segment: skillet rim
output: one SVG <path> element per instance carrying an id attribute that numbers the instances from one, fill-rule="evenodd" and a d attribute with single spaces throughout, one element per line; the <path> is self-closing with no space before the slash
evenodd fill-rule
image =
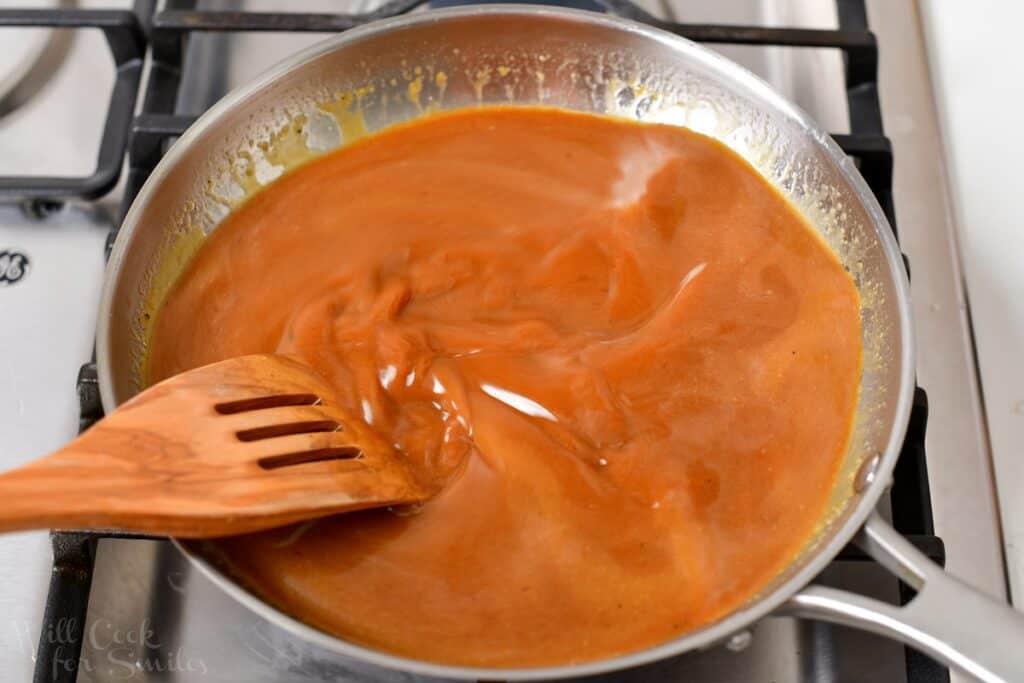
<path id="1" fill-rule="evenodd" d="M 350 44 L 415 25 L 482 16 L 508 16 L 577 21 L 605 29 L 628 32 L 701 63 L 750 92 L 762 105 L 791 120 L 808 133 L 850 184 L 875 229 L 895 292 L 900 343 L 900 373 L 889 436 L 872 484 L 849 497 L 827 538 L 823 535 L 816 548 L 795 559 L 804 565 L 772 591 L 753 596 L 747 603 L 714 622 L 653 647 L 619 656 L 580 664 L 514 668 L 471 667 L 433 663 L 381 652 L 334 637 L 291 617 L 256 596 L 206 560 L 195 554 L 176 538 L 171 541 L 199 571 L 230 596 L 261 617 L 306 642 L 335 654 L 354 658 L 384 668 L 435 677 L 468 680 L 483 679 L 516 681 L 587 676 L 635 667 L 717 644 L 774 612 L 823 570 L 862 527 L 888 484 L 907 430 L 915 383 L 914 344 L 909 285 L 895 236 L 873 193 L 843 151 L 806 113 L 785 99 L 760 78 L 726 58 L 682 37 L 615 15 L 534 5 L 504 4 L 439 9 L 372 22 L 331 37 L 289 57 L 254 80 L 230 92 L 206 112 L 178 139 L 153 170 L 127 212 L 109 258 L 101 298 L 96 345 L 99 386 L 104 411 L 109 413 L 116 407 L 110 359 L 112 306 L 120 268 L 130 248 L 146 206 L 168 174 L 208 128 L 262 90 L 287 77 L 292 70 Z"/>

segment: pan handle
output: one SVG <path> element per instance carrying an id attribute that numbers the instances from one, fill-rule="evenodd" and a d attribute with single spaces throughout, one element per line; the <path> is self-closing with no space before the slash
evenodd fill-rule
<path id="1" fill-rule="evenodd" d="M 857 540 L 866 552 L 918 592 L 909 604 L 902 607 L 850 592 L 818 585 L 809 585 L 794 596 L 779 610 L 784 614 L 815 619 L 863 629 L 896 639 L 921 651 L 986 683 L 1013 683 L 1024 681 L 1024 614 L 987 596 L 946 573 L 903 537 L 874 511 L 864 525 Z"/>

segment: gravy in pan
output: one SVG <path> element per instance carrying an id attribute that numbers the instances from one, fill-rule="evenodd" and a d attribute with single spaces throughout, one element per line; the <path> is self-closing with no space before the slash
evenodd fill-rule
<path id="1" fill-rule="evenodd" d="M 294 354 L 332 380 L 344 401 L 393 442 L 437 495 L 417 511 L 355 513 L 264 533 L 218 540 L 207 551 L 260 596 L 309 624 L 356 643 L 436 663 L 502 667 L 563 664 L 603 658 L 651 646 L 727 614 L 779 573 L 807 541 L 822 513 L 847 442 L 858 392 L 861 348 L 858 294 L 850 276 L 798 213 L 753 168 L 718 142 L 687 130 L 538 108 L 477 108 L 425 118 L 369 137 L 290 172 L 235 210 L 207 240 L 167 297 L 156 319 L 148 364 L 150 381 L 235 355 L 263 352 Z"/>

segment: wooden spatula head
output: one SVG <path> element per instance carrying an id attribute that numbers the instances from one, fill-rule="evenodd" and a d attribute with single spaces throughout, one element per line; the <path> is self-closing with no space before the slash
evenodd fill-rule
<path id="1" fill-rule="evenodd" d="M 165 380 L 136 396 L 59 452 L 19 470 L 0 476 L 0 493 L 16 490 L 15 505 L 0 513 L 0 528 L 60 527 L 111 528 L 195 538 L 244 533 L 344 511 L 420 502 L 426 495 L 396 450 L 362 420 L 340 406 L 331 387 L 307 365 L 284 356 L 252 355 L 208 365 Z M 30 504 L 33 497 L 57 495 L 64 502 L 41 509 Z"/>

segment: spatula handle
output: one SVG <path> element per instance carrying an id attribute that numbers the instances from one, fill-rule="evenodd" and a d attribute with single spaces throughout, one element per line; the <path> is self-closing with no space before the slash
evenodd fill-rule
<path id="1" fill-rule="evenodd" d="M 101 454 L 75 450 L 72 446 L 24 466 L 0 475 L 0 532 L 47 528 L 80 529 L 115 529 L 147 533 L 151 532 L 168 533 L 167 525 L 173 522 L 165 516 L 153 517 L 152 497 L 158 485 L 157 473 L 148 476 L 137 468 L 127 468 L 124 460 Z"/>
<path id="2" fill-rule="evenodd" d="M 153 535 L 204 538 L 236 534 L 287 524 L 317 515 L 301 511 L 255 513 L 248 507 L 233 509 L 228 501 L 223 504 L 209 496 L 207 487 L 182 480 L 181 470 L 161 469 L 157 463 L 145 464 L 147 459 L 120 457 L 82 446 L 90 442 L 81 437 L 66 448 L 20 468 L 0 474 L 0 533 L 20 530 L 57 528 L 63 529 L 114 530 Z M 217 486 L 232 486 L 221 481 Z"/>

